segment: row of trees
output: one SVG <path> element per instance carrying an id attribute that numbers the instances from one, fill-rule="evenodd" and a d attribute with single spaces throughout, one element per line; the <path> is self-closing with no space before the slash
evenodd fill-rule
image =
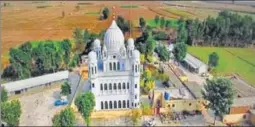
<path id="1" fill-rule="evenodd" d="M 17 126 L 19 123 L 19 119 L 21 115 L 22 111 L 21 110 L 21 105 L 19 101 L 20 100 L 13 100 L 8 102 L 7 100 L 8 100 L 7 92 L 5 88 L 3 87 L 1 87 L 1 117 L 2 121 L 6 122 L 8 126 Z"/>
<path id="2" fill-rule="evenodd" d="M 255 33 L 255 23 L 252 17 L 247 15 L 243 16 L 240 15 L 236 13 L 233 13 L 229 11 L 221 11 L 218 16 L 214 18 L 209 16 L 208 18 L 201 22 L 197 19 L 193 20 L 190 19 L 186 21 L 186 28 L 188 33 L 187 40 L 187 44 L 192 45 L 196 45 L 217 46 L 233 46 L 242 47 L 247 46 L 253 43 L 254 45 Z"/>
<path id="3" fill-rule="evenodd" d="M 9 58 L 10 64 L 4 71 L 2 76 L 4 77 L 8 77 L 22 79 L 28 78 L 32 76 L 37 76 L 46 73 L 56 72 L 57 71 L 65 68 L 66 69 L 69 67 L 73 67 L 77 65 L 79 61 L 79 57 L 76 53 L 75 55 L 74 53 L 73 58 L 71 52 L 72 46 L 70 40 L 66 39 L 60 42 L 54 42 L 50 40 L 44 41 L 39 42 L 37 46 L 37 44 L 32 45 L 29 41 L 23 44 L 17 48 L 11 48 L 9 52 Z"/>
<path id="4" fill-rule="evenodd" d="M 78 54 L 88 54 L 91 50 L 92 52 L 93 44 L 94 40 L 97 38 L 99 39 L 103 39 L 104 34 L 106 31 L 107 30 L 103 30 L 98 34 L 94 33 L 90 33 L 88 30 L 88 29 L 83 30 L 79 28 L 75 28 L 73 32 L 73 36 L 75 44 L 75 49 Z"/>

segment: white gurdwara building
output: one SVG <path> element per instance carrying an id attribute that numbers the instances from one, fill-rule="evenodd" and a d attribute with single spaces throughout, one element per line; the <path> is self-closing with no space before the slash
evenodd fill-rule
<path id="1" fill-rule="evenodd" d="M 95 97 L 96 104 L 95 105 L 95 110 L 114 110 L 134 108 L 139 108 L 139 101 L 140 89 L 139 85 L 140 81 L 140 55 L 139 51 L 134 49 L 134 40 L 130 37 L 127 42 L 127 47 L 125 47 L 124 40 L 124 36 L 122 32 L 113 19 L 112 24 L 107 30 L 104 36 L 104 43 L 102 48 L 101 45 L 100 40 L 96 39 L 93 44 L 93 51 L 90 52 L 88 56 L 89 78 L 89 82 L 91 86 L 91 90 Z"/>

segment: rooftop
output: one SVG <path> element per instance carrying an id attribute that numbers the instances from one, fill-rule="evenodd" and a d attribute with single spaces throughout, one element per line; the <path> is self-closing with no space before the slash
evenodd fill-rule
<path id="1" fill-rule="evenodd" d="M 255 96 L 251 97 L 247 97 L 241 98 L 236 98 L 234 99 L 232 107 L 245 106 L 254 106 L 255 104 Z"/>
<path id="2" fill-rule="evenodd" d="M 188 53 L 187 52 L 185 59 L 184 57 L 184 61 L 194 68 L 198 68 L 202 66 L 208 66 L 200 60 L 196 58 Z"/>
<path id="3" fill-rule="evenodd" d="M 230 79 L 233 85 L 233 89 L 235 90 L 237 94 L 236 96 L 242 97 L 246 97 L 255 96 L 255 88 L 238 79 L 232 78 Z"/>
<path id="4" fill-rule="evenodd" d="M 51 73 L 53 74 L 48 74 L 36 77 L 16 81 L 3 84 L 2 84 L 8 92 L 13 92 L 19 90 L 26 89 L 24 88 L 29 88 L 45 84 L 66 79 L 68 79 L 69 72 L 67 71 L 59 71 L 61 72 Z"/>
<path id="5" fill-rule="evenodd" d="M 198 83 L 197 85 L 197 82 L 191 81 L 193 82 L 190 81 L 188 82 L 183 83 L 185 84 L 185 85 L 193 96 L 197 99 L 200 98 L 202 98 L 202 91 L 201 93 L 202 89 L 202 85 L 201 87 Z"/>

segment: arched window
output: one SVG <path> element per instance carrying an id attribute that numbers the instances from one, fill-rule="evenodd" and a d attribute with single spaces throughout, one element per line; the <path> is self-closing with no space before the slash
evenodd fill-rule
<path id="1" fill-rule="evenodd" d="M 121 63 L 117 62 L 117 70 L 120 70 L 120 64 Z"/>
<path id="2" fill-rule="evenodd" d="M 121 101 L 118 101 L 118 108 L 121 108 Z"/>
<path id="3" fill-rule="evenodd" d="M 103 90 L 103 84 L 100 84 L 100 90 Z"/>
<path id="4" fill-rule="evenodd" d="M 137 84 L 135 84 L 135 88 L 137 88 Z"/>
<path id="5" fill-rule="evenodd" d="M 137 107 L 137 104 L 135 102 L 135 107 Z"/>
<path id="6" fill-rule="evenodd" d="M 116 67 L 116 63 L 114 61 L 113 65 L 113 69 L 116 70 L 117 68 Z"/>
<path id="7" fill-rule="evenodd" d="M 103 102 L 102 100 L 101 103 L 101 109 L 104 109 Z"/>
<path id="8" fill-rule="evenodd" d="M 127 108 L 129 108 L 129 100 L 127 100 Z"/>
<path id="9" fill-rule="evenodd" d="M 112 101 L 110 101 L 109 104 L 110 109 L 112 109 L 113 105 L 112 107 Z"/>
<path id="10" fill-rule="evenodd" d="M 118 84 L 118 89 L 121 90 L 121 83 Z"/>
<path id="11" fill-rule="evenodd" d="M 109 63 L 110 70 L 112 70 L 112 63 Z"/>
<path id="12" fill-rule="evenodd" d="M 132 67 L 133 73 L 134 71 L 134 65 L 133 63 Z"/>
<path id="13" fill-rule="evenodd" d="M 137 65 L 135 65 L 135 72 L 137 72 Z"/>
<path id="14" fill-rule="evenodd" d="M 92 66 L 91 68 L 92 72 L 92 74 L 94 74 L 94 70 Z"/>
<path id="15" fill-rule="evenodd" d="M 127 89 L 129 89 L 129 81 L 127 84 Z"/>
<path id="16" fill-rule="evenodd" d="M 107 84 L 105 82 L 104 86 L 104 90 L 107 90 Z"/>
<path id="17" fill-rule="evenodd" d="M 105 109 L 108 109 L 108 103 L 109 102 L 105 101 Z"/>
<path id="18" fill-rule="evenodd" d="M 118 89 L 117 88 L 117 86 L 115 82 L 114 84 L 114 90 Z"/>
<path id="19" fill-rule="evenodd" d="M 109 86 L 109 90 L 112 90 L 112 84 L 110 82 Z"/>
<path id="20" fill-rule="evenodd" d="M 114 109 L 118 108 L 117 107 L 117 101 L 114 101 Z"/>
<path id="21" fill-rule="evenodd" d="M 95 66 L 95 75 L 97 72 L 97 68 Z"/>
<path id="22" fill-rule="evenodd" d="M 126 108 L 126 103 L 124 99 L 123 102 L 123 108 Z"/>
<path id="23" fill-rule="evenodd" d="M 125 83 L 123 83 L 123 87 L 121 88 L 126 89 Z"/>
<path id="24" fill-rule="evenodd" d="M 94 88 L 95 87 L 93 82 L 92 84 L 92 88 Z"/>

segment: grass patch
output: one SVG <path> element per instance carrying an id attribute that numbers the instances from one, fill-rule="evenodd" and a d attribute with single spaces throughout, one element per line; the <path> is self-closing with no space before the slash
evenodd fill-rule
<path id="1" fill-rule="evenodd" d="M 151 26 L 152 27 L 160 27 L 160 19 L 158 24 L 157 25 L 154 19 L 148 19 L 150 20 L 146 20 L 147 25 Z M 175 29 L 178 27 L 178 21 L 175 19 L 168 19 L 165 21 L 169 20 L 171 25 L 170 26 Z"/>
<path id="2" fill-rule="evenodd" d="M 37 8 L 47 8 L 52 6 L 49 5 L 39 5 L 41 6 L 37 6 Z"/>
<path id="3" fill-rule="evenodd" d="M 219 56 L 219 64 L 216 68 L 217 75 L 227 75 L 232 73 L 236 73 L 241 76 L 241 78 L 245 80 L 248 83 L 254 86 L 255 86 L 255 77 L 254 79 L 255 71 L 255 59 L 254 55 L 255 53 L 255 49 L 245 48 L 227 48 L 209 47 L 188 47 L 188 52 L 197 57 L 206 63 L 208 63 L 208 55 L 213 52 L 217 52 Z"/>
<path id="4" fill-rule="evenodd" d="M 134 5 L 123 5 L 119 7 L 123 8 L 138 8 L 140 6 Z"/>
<path id="5" fill-rule="evenodd" d="M 163 9 L 163 10 L 172 14 L 177 15 L 181 17 L 187 18 L 191 18 L 194 17 L 194 16 L 187 12 L 176 8 L 166 8 L 168 9 Z"/>
<path id="6" fill-rule="evenodd" d="M 97 15 L 101 13 L 99 12 L 87 12 L 84 14 L 93 15 Z"/>

